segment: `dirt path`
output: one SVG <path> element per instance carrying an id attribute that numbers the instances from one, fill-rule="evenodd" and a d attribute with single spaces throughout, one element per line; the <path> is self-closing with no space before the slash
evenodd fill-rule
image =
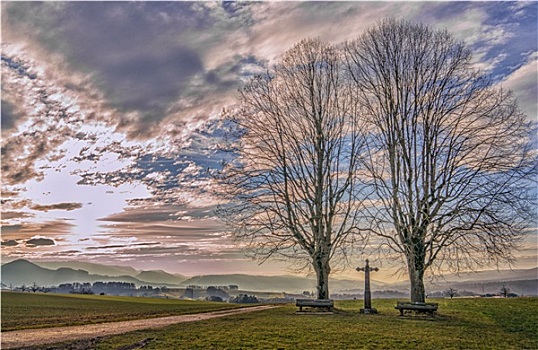
<path id="1" fill-rule="evenodd" d="M 279 306 L 264 305 L 266 306 L 259 306 L 236 309 L 204 313 L 174 316 L 137 320 L 75 326 L 24 330 L 4 332 L 1 333 L 1 349 L 9 349 L 21 347 L 28 347 L 54 343 L 99 337 L 119 334 L 142 329 L 162 327 L 178 323 L 191 322 L 263 310 L 274 308 Z"/>

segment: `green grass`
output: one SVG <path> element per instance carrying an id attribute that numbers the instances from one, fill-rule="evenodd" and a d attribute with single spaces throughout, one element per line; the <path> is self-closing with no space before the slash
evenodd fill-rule
<path id="1" fill-rule="evenodd" d="M 337 312 L 332 315 L 295 315 L 295 305 L 288 305 L 275 309 L 232 316 L 197 322 L 178 324 L 160 329 L 136 331 L 120 335 L 67 344 L 60 344 L 55 348 L 48 345 L 41 349 L 62 349 L 89 348 L 103 350 L 124 348 L 165 349 L 373 349 L 538 349 L 538 298 L 516 298 L 512 299 L 472 299 L 432 300 L 439 303 L 439 314 L 435 316 L 411 316 L 399 317 L 399 312 L 394 309 L 395 300 L 373 300 L 373 305 L 380 313 L 376 315 L 362 315 L 357 312 L 361 306 L 361 301 L 346 301 L 336 302 Z M 156 304 L 166 301 L 156 300 Z"/>
<path id="2" fill-rule="evenodd" d="M 132 332 L 128 334 L 106 338 L 96 345 L 95 349 L 115 349 L 146 340 L 145 349 L 352 349 L 538 349 L 538 299 L 467 299 L 439 300 L 440 312 L 438 316 L 398 317 L 398 311 L 394 309 L 395 300 L 374 300 L 374 306 L 380 311 L 379 315 L 359 315 L 360 301 L 337 302 L 336 307 L 341 310 L 338 314 L 321 316 L 295 315 L 296 308 L 290 305 L 277 309 L 193 323 L 178 324 L 160 330 Z"/>
<path id="3" fill-rule="evenodd" d="M 31 328 L 54 327 L 136 319 L 196 313 L 234 308 L 238 305 L 220 303 L 214 303 L 199 301 L 183 301 L 171 299 L 144 298 L 88 295 L 72 295 L 29 293 L 1 292 L 1 327 L 3 331 Z"/>

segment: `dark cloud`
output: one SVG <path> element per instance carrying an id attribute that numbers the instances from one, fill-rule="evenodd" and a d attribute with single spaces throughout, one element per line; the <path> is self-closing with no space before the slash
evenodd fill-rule
<path id="1" fill-rule="evenodd" d="M 143 116 L 142 121 L 159 120 L 165 116 L 167 107 L 186 91 L 193 76 L 203 70 L 199 54 L 189 46 L 193 38 L 184 38 L 193 35 L 193 31 L 213 26 L 201 4 L 187 2 L 179 3 L 78 2 L 80 3 L 67 3 L 62 6 L 45 6 L 41 4 L 13 4 L 8 7 L 9 11 L 18 21 L 12 19 L 8 22 L 11 27 L 21 29 L 30 23 L 31 32 L 50 50 L 63 54 L 75 69 L 92 73 L 95 81 L 105 92 L 111 105 L 124 111 L 139 111 Z M 50 20 L 42 20 L 37 17 L 39 13 L 50 16 Z"/>
<path id="2" fill-rule="evenodd" d="M 82 203 L 57 203 L 59 204 L 43 205 L 33 205 L 29 208 L 33 210 L 47 212 L 51 210 L 63 210 L 70 211 L 82 208 Z"/>
<path id="3" fill-rule="evenodd" d="M 199 2 L 67 2 L 58 4 L 36 3 L 17 3 L 3 4 L 5 24 L 9 37 L 32 42 L 55 54 L 65 57 L 70 69 L 91 77 L 93 84 L 103 92 L 108 105 L 123 113 L 114 114 L 118 129 L 126 131 L 130 137 L 147 136 L 163 132 L 158 124 L 172 115 L 174 119 L 187 122 L 194 117 L 207 119 L 209 115 L 221 109 L 224 102 L 228 103 L 241 83 L 243 57 L 239 54 L 232 54 L 228 47 L 215 51 L 215 46 L 224 44 L 239 29 L 243 30 L 253 25 L 249 12 L 251 5 L 226 3 L 220 7 L 216 4 Z M 78 90 L 76 85 L 66 83 L 67 89 Z"/>
<path id="4" fill-rule="evenodd" d="M 29 246 L 50 246 L 55 245 L 55 241 L 51 239 L 43 238 L 34 238 L 26 241 L 26 245 Z"/>
<path id="5" fill-rule="evenodd" d="M 12 225 L 2 225 L 1 229 L 2 231 L 2 236 L 6 237 L 6 235 L 13 233 L 18 233 L 23 227 L 23 225 L 21 224 L 16 224 Z"/>
<path id="6" fill-rule="evenodd" d="M 21 116 L 19 112 L 18 114 L 13 105 L 4 99 L 1 99 L 1 128 L 2 132 L 12 129 L 15 125 L 16 122 Z"/>
<path id="7" fill-rule="evenodd" d="M 19 243 L 15 240 L 5 240 L 7 241 L 2 241 L 1 244 L 2 246 L 11 247 L 19 245 Z"/>

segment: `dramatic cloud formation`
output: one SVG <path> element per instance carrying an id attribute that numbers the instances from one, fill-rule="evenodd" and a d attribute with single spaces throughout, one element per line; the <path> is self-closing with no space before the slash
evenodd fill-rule
<path id="1" fill-rule="evenodd" d="M 230 156 L 219 150 L 224 127 L 220 112 L 236 102 L 238 88 L 252 76 L 262 72 L 295 43 L 306 37 L 316 37 L 335 43 L 353 39 L 381 19 L 389 17 L 401 18 L 448 30 L 474 50 L 476 66 L 490 73 L 494 82 L 512 90 L 531 121 L 537 120 L 537 4 L 533 2 L 218 2 L 2 2 L 2 149 L 2 255 L 7 258 L 74 259 L 125 264 L 140 268 L 158 268 L 187 274 L 237 272 L 266 273 L 284 272 L 279 264 L 259 266 L 249 261 L 216 219 L 213 211 L 218 201 L 209 173 Z M 532 265 L 532 241 L 525 247 L 523 264 Z"/>

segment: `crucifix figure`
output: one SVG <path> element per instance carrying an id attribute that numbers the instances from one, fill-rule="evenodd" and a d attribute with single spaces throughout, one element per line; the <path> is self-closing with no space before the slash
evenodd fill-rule
<path id="1" fill-rule="evenodd" d="M 376 267 L 372 269 L 369 265 L 369 261 L 367 258 L 365 267 L 359 267 L 355 269 L 358 271 L 364 271 L 365 273 L 365 280 L 364 303 L 364 308 L 360 309 L 360 313 L 370 314 L 374 314 L 378 312 L 377 311 L 376 309 L 371 307 L 371 302 L 370 279 L 370 271 L 376 271 L 380 270 Z"/>

